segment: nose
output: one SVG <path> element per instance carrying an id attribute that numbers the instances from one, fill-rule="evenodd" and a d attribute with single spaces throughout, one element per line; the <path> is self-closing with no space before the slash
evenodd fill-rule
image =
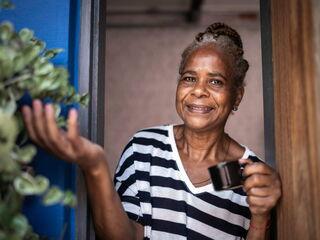
<path id="1" fill-rule="evenodd" d="M 192 93 L 195 97 L 199 98 L 204 97 L 209 97 L 210 95 L 209 91 L 208 91 L 206 82 L 204 81 L 197 81 L 195 85 L 194 86 Z"/>

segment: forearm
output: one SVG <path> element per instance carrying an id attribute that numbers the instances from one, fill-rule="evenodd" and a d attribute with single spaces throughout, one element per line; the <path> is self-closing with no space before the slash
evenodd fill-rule
<path id="1" fill-rule="evenodd" d="M 87 187 L 87 190 L 90 202 L 96 233 L 99 239 L 135 239 L 136 233 L 135 227 L 129 219 L 123 208 L 119 197 L 114 188 L 111 176 L 106 162 L 103 159 L 98 165 L 93 168 L 87 169 L 83 169 L 83 172 Z"/>

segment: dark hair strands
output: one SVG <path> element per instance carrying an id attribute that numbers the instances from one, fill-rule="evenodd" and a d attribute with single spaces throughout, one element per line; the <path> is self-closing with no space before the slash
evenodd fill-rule
<path id="1" fill-rule="evenodd" d="M 235 64 L 232 65 L 233 69 L 233 74 L 235 82 L 235 86 L 238 87 L 244 86 L 244 79 L 249 66 L 248 62 L 243 57 L 244 52 L 243 49 L 243 44 L 240 36 L 237 31 L 232 28 L 224 23 L 216 22 L 207 27 L 205 31 L 197 34 L 193 43 L 192 43 L 182 52 L 182 57 L 179 69 L 179 73 L 181 74 L 187 60 L 191 53 L 202 46 L 210 44 L 220 47 L 225 53 L 231 55 Z"/>

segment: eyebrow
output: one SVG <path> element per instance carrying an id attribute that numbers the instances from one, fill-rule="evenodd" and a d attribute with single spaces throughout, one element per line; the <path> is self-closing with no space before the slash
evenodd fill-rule
<path id="1" fill-rule="evenodd" d="M 218 76 L 222 78 L 227 81 L 227 78 L 223 75 L 221 73 L 215 72 L 213 73 L 209 73 L 207 74 L 211 77 L 215 77 Z M 188 70 L 184 72 L 183 71 L 182 75 L 189 73 L 189 74 L 196 75 L 196 72 L 191 70 Z"/>

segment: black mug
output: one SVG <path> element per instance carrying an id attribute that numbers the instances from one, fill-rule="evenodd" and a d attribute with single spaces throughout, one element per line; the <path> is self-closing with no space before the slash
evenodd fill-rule
<path id="1" fill-rule="evenodd" d="M 243 181 L 244 179 L 242 174 L 244 167 L 245 166 L 241 164 L 237 161 L 230 161 L 226 162 L 223 162 L 211 167 L 208 169 L 211 177 L 214 188 L 216 191 L 227 190 L 238 188 L 242 186 L 243 185 Z"/>

